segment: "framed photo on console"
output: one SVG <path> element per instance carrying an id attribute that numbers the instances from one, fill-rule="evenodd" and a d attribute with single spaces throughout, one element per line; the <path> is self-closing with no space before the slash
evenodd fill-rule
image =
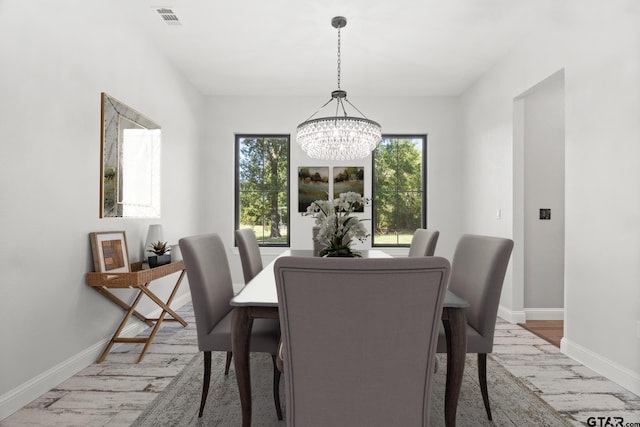
<path id="1" fill-rule="evenodd" d="M 95 272 L 107 273 L 113 273 L 130 272 L 130 267 L 125 232 L 123 231 L 108 231 L 106 232 L 94 232 L 90 233 L 90 238 Z"/>

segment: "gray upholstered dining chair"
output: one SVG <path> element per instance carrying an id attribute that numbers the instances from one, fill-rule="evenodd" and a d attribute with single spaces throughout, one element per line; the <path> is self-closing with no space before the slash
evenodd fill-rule
<path id="1" fill-rule="evenodd" d="M 235 235 L 241 260 L 245 284 L 247 283 L 257 274 L 263 269 L 263 265 L 258 242 L 255 233 L 252 229 L 246 228 L 236 230 Z"/>
<path id="2" fill-rule="evenodd" d="M 201 418 L 206 403 L 211 375 L 211 351 L 227 351 L 225 374 L 228 374 L 232 355 L 231 328 L 232 307 L 228 304 L 233 296 L 233 286 L 227 256 L 223 242 L 217 234 L 204 234 L 182 238 L 178 241 L 186 268 L 196 322 L 197 335 L 199 349 L 204 352 L 204 371 L 203 388 L 199 416 Z M 282 419 L 279 392 L 280 372 L 276 366 L 275 356 L 280 338 L 279 323 L 277 319 L 254 319 L 250 341 L 250 351 L 271 353 L 274 366 L 274 376 L 273 393 L 278 419 Z"/>
<path id="3" fill-rule="evenodd" d="M 450 266 L 446 259 L 437 257 L 372 259 L 282 257 L 277 259 L 274 268 L 279 304 L 279 314 L 282 331 L 282 354 L 285 382 L 287 426 L 368 426 L 372 425 L 427 426 L 429 422 L 432 383 L 438 330 Z M 328 348 L 340 357 L 325 357 Z"/>
<path id="4" fill-rule="evenodd" d="M 433 256 L 434 254 L 439 235 L 439 231 L 427 229 L 417 229 L 414 233 L 410 246 L 408 256 L 412 257 Z"/>
<path id="5" fill-rule="evenodd" d="M 479 381 L 484 404 L 489 421 L 492 419 L 488 395 L 486 371 L 487 354 L 492 352 L 494 333 L 500 297 L 504 279 L 513 246 L 513 240 L 502 238 L 467 234 L 462 236 L 457 245 L 452 262 L 451 275 L 448 288 L 458 296 L 466 300 L 470 305 L 466 310 L 467 324 L 467 353 L 477 353 Z M 438 353 L 447 353 L 447 346 L 444 331 L 441 327 L 439 334 L 437 349 Z"/>

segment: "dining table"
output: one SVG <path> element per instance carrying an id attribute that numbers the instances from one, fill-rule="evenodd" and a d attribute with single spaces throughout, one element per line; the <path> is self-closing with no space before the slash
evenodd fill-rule
<path id="1" fill-rule="evenodd" d="M 252 405 L 249 344 L 253 319 L 258 318 L 271 318 L 278 319 L 278 302 L 274 269 L 275 260 L 268 264 L 229 302 L 233 308 L 231 332 L 232 336 L 232 347 L 236 377 L 239 390 L 242 414 L 242 427 L 251 426 Z M 457 404 L 463 377 L 466 354 L 467 339 L 466 334 L 466 315 L 465 311 L 469 303 L 448 290 L 443 303 L 442 319 L 447 345 L 447 366 L 444 403 L 445 425 L 451 427 L 456 425 Z M 363 257 L 374 258 L 392 257 L 379 249 L 359 251 Z M 286 250 L 279 256 L 313 256 L 313 250 Z"/>

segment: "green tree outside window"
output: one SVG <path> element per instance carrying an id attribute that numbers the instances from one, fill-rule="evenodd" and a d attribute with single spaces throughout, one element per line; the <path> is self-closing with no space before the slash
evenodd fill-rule
<path id="1" fill-rule="evenodd" d="M 261 246 L 289 246 L 289 135 L 236 135 L 236 206 L 235 223 L 236 229 L 243 228 L 249 228 L 253 229 Z"/>
<path id="2" fill-rule="evenodd" d="M 415 229 L 426 227 L 426 136 L 383 136 L 382 140 L 374 152 L 373 161 L 373 181 L 374 185 L 372 202 L 373 214 L 373 223 L 372 242 L 373 246 L 409 246 Z"/>

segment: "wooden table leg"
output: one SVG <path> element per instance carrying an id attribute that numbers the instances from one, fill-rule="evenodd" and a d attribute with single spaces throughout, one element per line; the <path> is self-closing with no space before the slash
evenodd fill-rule
<path id="1" fill-rule="evenodd" d="M 251 423 L 252 403 L 249 355 L 249 346 L 251 330 L 253 321 L 250 311 L 251 307 L 235 307 L 232 316 L 232 347 L 235 371 L 239 390 L 242 413 L 242 427 L 250 427 Z"/>
<path id="2" fill-rule="evenodd" d="M 126 303 L 119 298 L 103 287 L 94 287 L 95 290 L 106 297 L 110 300 L 115 303 L 122 308 L 125 312 L 130 309 L 130 305 Z M 145 323 L 149 326 L 153 326 L 153 322 L 138 312 L 138 311 L 134 310 L 132 314 L 141 321 Z"/>
<path id="3" fill-rule="evenodd" d="M 147 286 L 141 286 L 139 289 L 152 300 L 161 308 L 169 314 L 176 320 L 184 326 L 187 326 L 187 322 L 172 309 L 159 298 L 155 294 L 149 290 Z"/>
<path id="4" fill-rule="evenodd" d="M 106 357 L 114 343 L 118 338 L 121 332 L 133 313 L 143 294 L 140 290 L 134 301 L 127 311 L 127 312 L 116 330 L 107 346 L 99 357 L 96 363 L 101 363 Z"/>
<path id="5" fill-rule="evenodd" d="M 183 270 L 180 275 L 166 303 L 162 305 L 163 310 L 156 320 L 155 324 L 150 334 L 147 339 L 143 348 L 138 358 L 136 363 L 140 363 L 143 359 L 160 326 L 164 320 L 165 316 L 168 312 L 169 307 L 178 290 L 178 289 L 185 274 L 186 270 Z M 176 318 L 173 319 L 179 322 L 184 326 L 188 325 L 186 321 L 180 317 Z M 145 285 L 145 290 L 149 285 L 149 283 Z"/>
<path id="6" fill-rule="evenodd" d="M 467 341 L 466 338 L 466 318 L 465 309 L 461 308 L 449 308 L 445 307 L 443 310 L 443 323 L 446 337 L 447 347 L 447 369 L 445 399 L 445 425 L 448 427 L 455 427 L 456 421 L 457 404 L 463 378 L 466 354 Z"/>
<path id="7" fill-rule="evenodd" d="M 92 272 L 87 273 L 87 284 L 116 304 L 127 312 L 109 342 L 106 348 L 98 358 L 98 363 L 103 362 L 115 342 L 126 343 L 145 343 L 143 349 L 138 359 L 140 363 L 163 321 L 176 321 L 187 327 L 187 322 L 173 310 L 169 307 L 186 273 L 183 261 L 176 261 L 161 269 L 155 270 L 141 270 L 142 263 L 133 263 L 131 271 L 114 273 Z M 181 273 L 166 303 L 162 300 L 149 289 L 150 284 L 153 280 L 181 271 Z M 154 327 L 149 337 L 119 337 L 131 316 L 134 316 L 149 326 Z M 146 295 L 162 309 L 161 313 L 157 319 L 150 319 L 135 310 L 143 295 Z M 131 305 L 126 303 L 108 290 L 110 288 L 134 288 L 138 291 L 134 301 Z M 172 318 L 165 318 L 168 313 Z"/>

